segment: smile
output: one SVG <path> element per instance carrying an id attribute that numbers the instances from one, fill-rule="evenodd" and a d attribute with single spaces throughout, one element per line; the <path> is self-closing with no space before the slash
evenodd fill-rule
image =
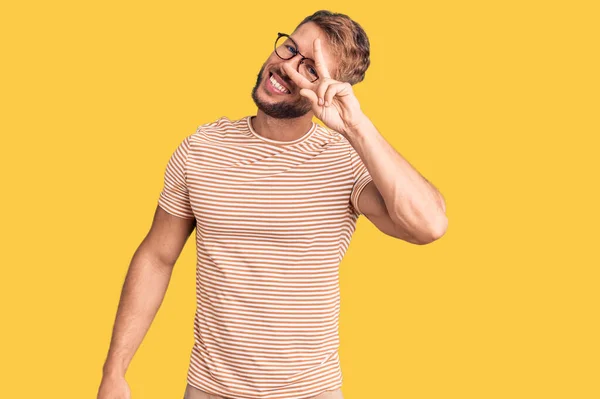
<path id="1" fill-rule="evenodd" d="M 273 89 L 278 92 L 282 94 L 290 94 L 291 92 L 280 84 L 277 81 L 272 74 L 271 74 L 269 78 L 270 86 Z"/>

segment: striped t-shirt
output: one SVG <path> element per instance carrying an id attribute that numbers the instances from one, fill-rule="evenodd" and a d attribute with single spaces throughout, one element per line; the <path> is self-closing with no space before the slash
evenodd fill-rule
<path id="1" fill-rule="evenodd" d="M 276 141 L 261 136 L 254 131 L 250 115 L 236 121 L 225 117 L 198 127 L 194 133 L 184 138 L 169 159 L 164 176 L 164 187 L 158 199 L 159 206 L 172 215 L 196 220 L 196 312 L 194 320 L 194 338 L 187 378 L 189 384 L 208 393 L 234 399 L 305 399 L 342 386 L 342 375 L 338 352 L 339 345 L 338 322 L 340 308 L 339 265 L 348 247 L 360 213 L 357 204 L 359 194 L 372 179 L 357 153 L 343 135 L 314 122 L 307 133 L 295 141 Z"/>

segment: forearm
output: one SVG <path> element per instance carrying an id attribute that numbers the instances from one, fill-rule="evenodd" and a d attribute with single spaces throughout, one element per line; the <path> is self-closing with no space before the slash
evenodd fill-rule
<path id="1" fill-rule="evenodd" d="M 144 244 L 142 244 L 133 256 L 123 287 L 113 329 L 109 351 L 103 369 L 103 374 L 118 374 L 124 376 L 131 361 L 147 332 L 164 298 L 172 273 L 172 267 L 161 263 L 157 258 L 152 256 L 151 252 L 144 250 Z"/>
<path id="2" fill-rule="evenodd" d="M 390 217 L 397 225 L 415 237 L 425 240 L 429 240 L 433 237 L 438 237 L 445 231 L 447 224 L 444 201 L 441 193 L 402 157 L 385 139 L 378 131 L 370 120 L 365 115 L 364 122 L 345 134 L 360 157 L 373 179 L 375 185 L 383 198 Z"/>

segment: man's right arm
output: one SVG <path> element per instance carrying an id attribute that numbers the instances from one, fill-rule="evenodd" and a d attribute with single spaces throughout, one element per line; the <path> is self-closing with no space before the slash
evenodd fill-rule
<path id="1" fill-rule="evenodd" d="M 103 369 L 103 376 L 97 399 L 109 399 L 120 397 L 129 397 L 128 388 L 123 378 L 131 361 L 147 332 L 164 298 L 174 266 L 187 240 L 195 227 L 196 220 L 174 216 L 157 205 L 151 229 L 134 254 L 129 267 L 122 290 L 107 357 Z M 127 395 L 122 391 L 127 390 Z"/>

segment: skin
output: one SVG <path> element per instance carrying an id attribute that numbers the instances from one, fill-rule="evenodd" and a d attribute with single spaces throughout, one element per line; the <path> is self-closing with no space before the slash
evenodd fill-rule
<path id="1" fill-rule="evenodd" d="M 351 83 L 334 80 L 332 71 L 337 67 L 327 40 L 320 28 L 312 22 L 301 26 L 291 35 L 298 45 L 298 50 L 307 57 L 314 59 L 319 79 L 313 83 L 297 71 L 299 55 L 284 61 L 273 52 L 262 67 L 253 92 L 253 98 L 259 109 L 255 118 L 251 121 L 256 132 L 268 138 L 281 141 L 294 140 L 304 135 L 311 126 L 312 117 L 316 116 L 328 127 L 342 134 L 350 143 L 359 155 L 373 179 L 360 194 L 358 204 L 360 211 L 381 231 L 391 236 L 416 244 L 427 244 L 439 239 L 445 232 L 448 224 L 444 199 L 440 192 L 388 143 L 362 111 L 358 100 L 353 92 Z M 269 72 L 276 72 L 291 91 L 290 95 L 280 95 L 270 92 L 267 88 Z"/>
<path id="2" fill-rule="evenodd" d="M 300 88 L 292 80 L 290 76 L 284 69 L 284 65 L 288 65 L 296 72 L 301 58 L 298 54 L 289 60 L 281 60 L 273 50 L 269 57 L 262 66 L 258 74 L 256 82 L 252 92 L 252 97 L 258 109 L 256 115 L 251 122 L 254 129 L 258 134 L 269 139 L 280 141 L 292 141 L 301 137 L 311 128 L 314 114 L 311 101 L 300 94 Z M 315 39 L 319 38 L 323 39 L 322 52 L 323 57 L 332 70 L 336 65 L 333 59 L 333 51 L 326 42 L 326 37 L 322 30 L 314 22 L 309 22 L 302 25 L 290 35 L 298 45 L 298 49 L 305 57 L 315 59 L 313 44 Z M 291 90 L 291 94 L 279 95 L 271 93 L 266 87 L 271 72 L 275 72 L 283 79 L 287 87 Z"/>
<path id="3" fill-rule="evenodd" d="M 316 24 L 310 22 L 301 26 L 291 35 L 298 45 L 300 53 L 315 60 L 320 79 L 313 83 L 296 72 L 300 56 L 283 61 L 273 52 L 261 68 L 252 95 L 258 109 L 256 117 L 252 121 L 253 127 L 258 134 L 274 140 L 289 141 L 302 137 L 311 128 L 313 116 L 317 116 L 327 126 L 345 136 L 359 155 L 373 179 L 362 191 L 358 205 L 363 214 L 382 232 L 415 244 L 428 244 L 445 234 L 447 223 L 445 202 L 439 191 L 413 168 L 385 139 L 362 111 L 349 83 L 336 81 L 329 72 L 337 68 L 323 33 Z M 103 376 L 96 399 L 131 399 L 131 393 L 125 378 L 126 370 L 149 328 L 163 300 L 175 263 L 196 224 L 196 220 L 176 217 L 157 206 L 150 231 L 138 248 L 131 262 L 122 291 L 108 354 L 103 369 Z M 269 92 L 264 85 L 270 71 L 278 72 L 292 93 L 284 96 Z"/>

